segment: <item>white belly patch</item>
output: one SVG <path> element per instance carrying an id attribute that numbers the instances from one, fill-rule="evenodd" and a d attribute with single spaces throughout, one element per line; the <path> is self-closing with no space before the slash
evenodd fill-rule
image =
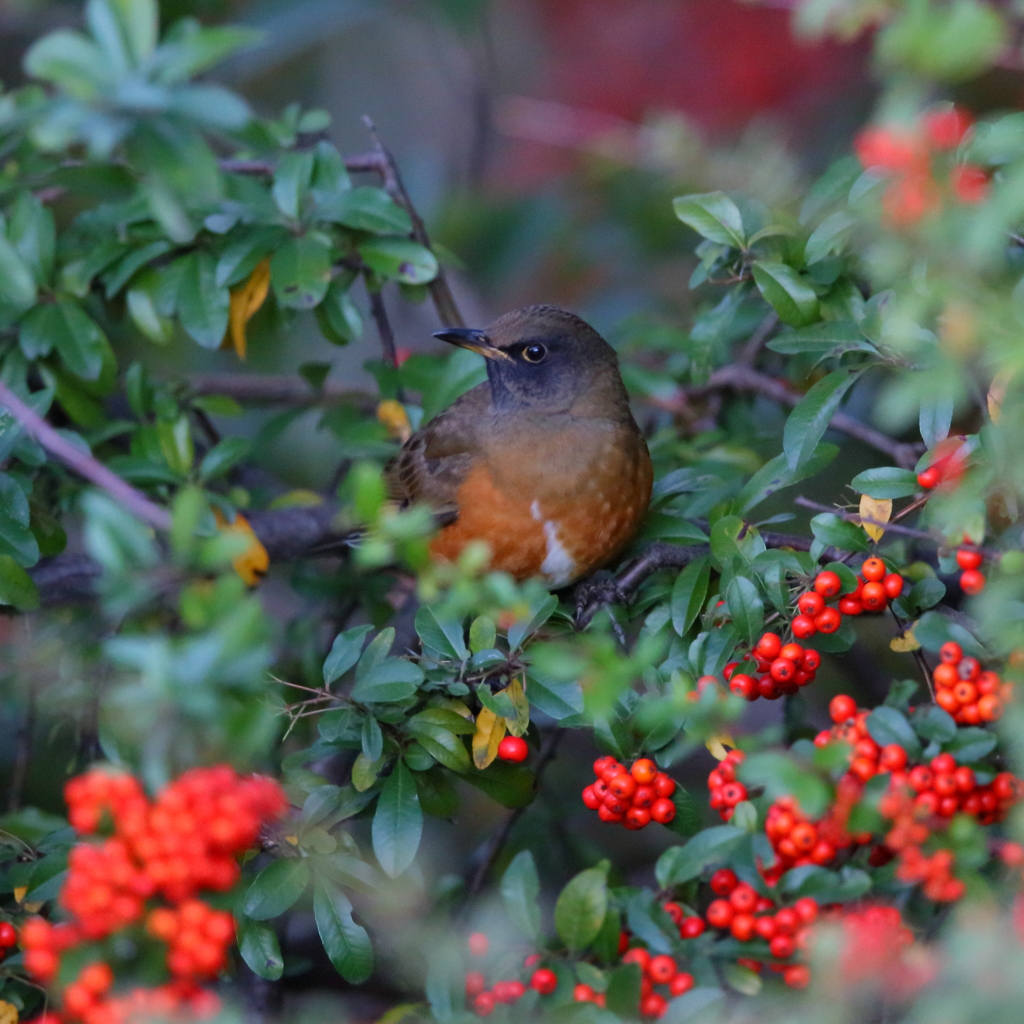
<path id="1" fill-rule="evenodd" d="M 541 522 L 546 542 L 546 554 L 541 566 L 541 571 L 552 586 L 559 587 L 569 582 L 575 574 L 575 562 L 558 539 L 558 524 L 552 520 L 544 520 L 538 501 L 534 500 L 531 506 L 531 514 L 535 521 Z"/>

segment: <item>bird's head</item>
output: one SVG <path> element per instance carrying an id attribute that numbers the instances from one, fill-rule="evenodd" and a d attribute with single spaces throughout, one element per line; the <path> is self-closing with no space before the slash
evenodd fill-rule
<path id="1" fill-rule="evenodd" d="M 435 337 L 478 353 L 486 358 L 493 405 L 499 411 L 522 409 L 545 413 L 566 412 L 590 398 L 626 398 L 614 350 L 590 325 L 572 313 L 548 305 L 536 305 L 518 309 L 503 316 L 485 329 L 451 328 L 436 333 Z"/>

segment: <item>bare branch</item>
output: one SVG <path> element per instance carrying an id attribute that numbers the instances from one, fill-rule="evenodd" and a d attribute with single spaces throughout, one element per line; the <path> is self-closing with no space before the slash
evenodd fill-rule
<path id="1" fill-rule="evenodd" d="M 839 508 L 815 502 L 798 495 L 794 500 L 795 504 L 813 511 L 835 514 L 846 521 L 859 525 L 865 524 L 878 526 L 889 532 L 907 536 L 937 544 L 943 544 L 943 540 L 926 531 L 905 527 L 893 522 L 885 522 L 855 513 L 847 512 Z"/>
<path id="2" fill-rule="evenodd" d="M 0 405 L 5 406 L 31 436 L 52 455 L 82 477 L 104 490 L 139 520 L 159 530 L 170 530 L 171 520 L 168 512 L 153 502 L 89 454 L 68 441 L 20 399 L 4 384 L 0 381 Z"/>
<path id="3" fill-rule="evenodd" d="M 734 363 L 715 371 L 706 385 L 686 389 L 687 398 L 702 397 L 715 391 L 727 389 L 752 392 L 762 394 L 783 405 L 793 407 L 798 404 L 802 396 L 792 391 L 783 383 L 740 363 Z M 831 427 L 866 444 L 887 455 L 898 465 L 907 468 L 913 467 L 923 450 L 923 446 L 898 442 L 879 431 L 843 413 L 836 413 L 831 420 Z"/>
<path id="4" fill-rule="evenodd" d="M 237 373 L 189 374 L 186 379 L 189 391 L 195 396 L 222 395 L 250 404 L 311 406 L 337 404 L 351 402 L 371 412 L 377 401 L 364 392 L 342 387 L 331 381 L 316 390 L 299 377 L 287 375 L 272 375 Z"/>

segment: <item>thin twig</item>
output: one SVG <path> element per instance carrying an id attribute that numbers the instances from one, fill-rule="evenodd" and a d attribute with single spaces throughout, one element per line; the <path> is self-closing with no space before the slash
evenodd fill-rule
<path id="1" fill-rule="evenodd" d="M 919 647 L 911 652 L 921 671 L 931 698 L 934 704 L 935 698 L 935 693 L 932 682 L 931 673 L 922 651 Z M 907 624 L 901 619 L 890 604 L 889 610 L 896 623 L 900 636 L 905 636 Z"/>
<path id="2" fill-rule="evenodd" d="M 216 395 L 230 397 L 242 402 L 253 404 L 311 406 L 351 402 L 371 412 L 377 401 L 366 393 L 327 382 L 319 388 L 314 388 L 297 376 L 235 373 L 211 373 L 206 374 L 190 374 L 186 379 L 189 392 L 196 396 Z"/>
<path id="3" fill-rule="evenodd" d="M 481 889 L 492 867 L 509 836 L 513 827 L 527 808 L 521 807 L 510 812 L 502 825 L 489 841 L 483 858 L 472 878 L 467 894 L 467 902 L 473 898 Z M 556 728 L 547 735 L 542 746 L 535 769 L 535 790 L 539 789 L 543 772 L 555 755 L 559 744 L 565 733 L 564 729 Z"/>
<path id="4" fill-rule="evenodd" d="M 737 362 L 741 365 L 753 367 L 759 353 L 779 323 L 778 313 L 771 311 L 753 333 L 741 350 Z"/>
<path id="5" fill-rule="evenodd" d="M 61 435 L 0 381 L 0 405 L 5 406 L 31 436 L 52 455 L 82 477 L 104 490 L 129 512 L 141 521 L 159 530 L 170 530 L 171 518 L 168 512 L 157 505 L 89 454 L 77 447 Z"/>
<path id="6" fill-rule="evenodd" d="M 27 704 L 24 717 L 18 730 L 15 754 L 11 772 L 7 805 L 8 812 L 13 812 L 19 809 L 23 792 L 32 758 L 36 720 L 37 700 L 35 689 L 30 689 L 27 696 Z"/>
<path id="7" fill-rule="evenodd" d="M 381 171 L 385 188 L 396 202 L 405 209 L 411 219 L 414 239 L 426 248 L 431 249 L 430 240 L 425 227 L 406 190 L 396 163 L 391 153 L 382 143 L 372 120 L 364 114 L 363 121 L 371 136 L 375 154 L 379 155 L 383 166 Z M 437 274 L 428 287 L 439 318 L 445 327 L 464 327 L 465 324 L 448 284 L 443 268 L 439 266 Z"/>
<path id="8" fill-rule="evenodd" d="M 794 500 L 794 504 L 815 511 L 834 514 L 847 521 L 859 525 L 865 524 L 878 526 L 889 532 L 903 535 L 937 544 L 943 543 L 942 541 L 926 531 L 905 527 L 892 522 L 886 522 L 856 513 L 850 513 L 837 508 L 812 501 L 801 496 L 797 496 Z"/>
<path id="9" fill-rule="evenodd" d="M 367 292 L 369 297 L 371 312 L 377 328 L 385 360 L 393 367 L 397 369 L 398 365 L 397 353 L 394 335 L 380 291 L 372 288 L 367 280 Z"/>
<path id="10" fill-rule="evenodd" d="M 790 390 L 784 383 L 739 363 L 734 363 L 719 369 L 712 374 L 707 384 L 697 387 L 687 388 L 685 393 L 688 398 L 702 397 L 719 390 L 747 391 L 762 394 L 783 405 L 795 407 L 803 396 Z M 914 466 L 924 446 L 898 442 L 879 431 L 843 413 L 835 413 L 829 426 L 888 455 L 897 465 L 907 468 Z"/>

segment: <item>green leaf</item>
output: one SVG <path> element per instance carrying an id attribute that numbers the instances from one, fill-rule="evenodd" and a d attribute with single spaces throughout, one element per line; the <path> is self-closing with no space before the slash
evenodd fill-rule
<path id="1" fill-rule="evenodd" d="M 251 970 L 260 977 L 271 981 L 281 979 L 284 965 L 276 933 L 267 925 L 239 916 L 237 920 L 238 940 L 239 950 L 244 961 Z"/>
<path id="2" fill-rule="evenodd" d="M 437 713 L 446 714 L 459 721 L 457 727 L 459 734 L 472 729 L 472 723 L 455 713 L 441 709 L 428 709 L 409 720 L 406 724 L 407 731 L 440 763 L 451 770 L 461 773 L 469 772 L 471 765 L 469 754 L 465 745 L 448 723 L 437 721 Z"/>
<path id="3" fill-rule="evenodd" d="M 311 309 L 320 303 L 326 293 L 331 280 L 331 251 L 328 241 L 318 234 L 309 234 L 287 240 L 274 254 L 271 261 L 271 275 L 275 296 L 282 307 L 304 310 Z"/>
<path id="4" fill-rule="evenodd" d="M 788 264 L 765 261 L 755 261 L 752 266 L 754 281 L 765 300 L 775 309 L 783 323 L 793 327 L 801 327 L 812 322 L 818 316 L 818 300 L 814 289 Z"/>
<path id="5" fill-rule="evenodd" d="M 840 320 L 838 321 L 822 321 L 781 335 L 769 341 L 766 346 L 769 350 L 784 354 L 807 354 L 821 357 L 828 353 L 840 353 L 846 351 L 865 351 L 874 353 L 878 351 L 871 343 L 866 341 L 859 326 L 853 320 Z"/>
<path id="6" fill-rule="evenodd" d="M 363 642 L 368 632 L 372 629 L 372 625 L 360 625 L 338 634 L 333 641 L 332 647 L 324 663 L 323 674 L 325 684 L 329 685 L 354 666 L 359 659 L 362 652 Z"/>
<path id="7" fill-rule="evenodd" d="M 349 984 L 358 984 L 369 978 L 373 971 L 374 959 L 372 946 L 367 931 L 353 920 L 351 903 L 339 887 L 329 880 L 318 876 L 314 889 L 314 916 L 324 949 L 336 970 Z"/>
<path id="8" fill-rule="evenodd" d="M 364 757 L 371 762 L 375 762 L 380 759 L 383 752 L 383 734 L 379 724 L 373 715 L 367 714 L 364 718 L 361 730 L 361 747 Z"/>
<path id="9" fill-rule="evenodd" d="M 516 651 L 526 639 L 539 629 L 550 617 L 558 607 L 558 598 L 553 595 L 546 595 L 531 602 L 527 616 L 520 617 L 507 631 L 507 637 L 509 645 L 511 651 Z"/>
<path id="10" fill-rule="evenodd" d="M 699 1016 L 703 1020 L 708 1019 L 704 1012 L 724 999 L 725 994 L 722 989 L 714 987 L 697 987 L 671 1001 L 666 1012 L 661 1019 L 663 1024 L 685 1024 Z"/>
<path id="11" fill-rule="evenodd" d="M 554 920 L 557 933 L 572 953 L 579 953 L 594 941 L 600 931 L 608 906 L 607 875 L 607 861 L 597 867 L 584 870 L 574 877 L 561 892 L 555 905 Z"/>
<path id="12" fill-rule="evenodd" d="M 687 838 L 694 835 L 700 831 L 702 826 L 702 810 L 695 797 L 681 785 L 677 785 L 675 792 L 671 798 L 676 808 L 676 815 L 665 827 L 671 831 Z"/>
<path id="13" fill-rule="evenodd" d="M 337 345 L 343 345 L 356 341 L 362 336 L 363 328 L 362 316 L 349 294 L 347 288 L 338 280 L 332 280 L 323 299 L 314 311 L 321 331 L 327 340 Z"/>
<path id="14" fill-rule="evenodd" d="M 21 326 L 19 343 L 29 359 L 46 354 L 54 345 L 65 365 L 75 375 L 86 380 L 95 380 L 99 378 L 106 356 L 111 351 L 106 336 L 96 323 L 71 300 L 62 298 L 51 304 L 37 306 L 26 315 Z"/>
<path id="15" fill-rule="evenodd" d="M 25 71 L 32 77 L 52 83 L 75 99 L 88 101 L 96 98 L 104 90 L 112 85 L 113 70 L 99 46 L 80 33 L 59 29 L 45 36 L 30 47 L 23 60 Z"/>
<path id="16" fill-rule="evenodd" d="M 833 252 L 841 249 L 858 221 L 846 210 L 837 210 L 825 218 L 812 233 L 805 246 L 805 261 L 809 265 L 819 261 Z"/>
<path id="17" fill-rule="evenodd" d="M 794 470 L 789 467 L 785 454 L 781 453 L 770 460 L 755 473 L 735 498 L 741 515 L 745 515 L 751 510 L 778 491 L 815 475 L 832 462 L 840 450 L 838 446 L 827 442 L 820 442 L 809 459 Z"/>
<path id="18" fill-rule="evenodd" d="M 431 281 L 437 276 L 439 268 L 436 258 L 430 250 L 412 240 L 386 237 L 376 237 L 360 243 L 358 248 L 361 258 L 373 271 L 382 277 L 410 285 L 425 284 Z"/>
<path id="19" fill-rule="evenodd" d="M 734 202 L 721 191 L 688 195 L 674 199 L 673 208 L 677 217 L 699 234 L 711 241 L 734 248 L 742 248 L 746 245 L 741 212 Z"/>
<path id="20" fill-rule="evenodd" d="M 238 463 L 248 457 L 252 450 L 253 443 L 250 439 L 237 437 L 223 439 L 207 452 L 200 463 L 199 470 L 200 478 L 205 482 L 222 476 Z"/>
<path id="21" fill-rule="evenodd" d="M 723 968 L 723 976 L 730 988 L 747 996 L 757 995 L 763 985 L 760 975 L 749 967 L 736 963 L 726 963 Z"/>
<path id="22" fill-rule="evenodd" d="M 502 878 L 500 889 L 508 914 L 514 924 L 530 939 L 536 942 L 540 935 L 540 882 L 535 862 L 532 853 L 528 850 L 522 850 L 511 861 Z"/>
<path id="23" fill-rule="evenodd" d="M 385 873 L 392 877 L 400 875 L 411 865 L 419 846 L 423 825 L 422 813 L 414 780 L 409 770 L 399 761 L 385 783 L 379 798 L 373 820 L 371 832 L 374 852 Z"/>
<path id="24" fill-rule="evenodd" d="M 253 881 L 245 895 L 243 906 L 245 913 L 252 919 L 261 921 L 277 917 L 292 907 L 304 892 L 309 881 L 309 868 L 304 860 L 284 858 L 274 861 L 262 870 Z"/>
<path id="25" fill-rule="evenodd" d="M 874 709 L 867 718 L 867 728 L 872 739 L 881 747 L 894 743 L 903 746 L 912 762 L 919 756 L 921 749 L 917 735 L 907 718 L 896 708 L 883 705 Z"/>
<path id="26" fill-rule="evenodd" d="M 766 751 L 749 756 L 738 771 L 742 781 L 748 786 L 763 786 L 768 797 L 773 800 L 785 795 L 794 797 L 804 814 L 813 820 L 821 815 L 829 803 L 832 794 L 822 778 L 809 769 L 809 765 L 791 754 L 778 751 Z"/>
<path id="27" fill-rule="evenodd" d="M 857 380 L 861 371 L 842 369 L 833 372 L 815 383 L 787 418 L 783 435 L 783 446 L 789 467 L 794 470 L 813 456 L 816 448 L 847 391 Z"/>
<path id="28" fill-rule="evenodd" d="M 958 729 L 956 735 L 949 741 L 943 744 L 943 752 L 951 753 L 959 764 L 975 764 L 994 750 L 998 742 L 998 735 L 981 728 L 972 727 Z"/>
<path id="29" fill-rule="evenodd" d="M 739 632 L 741 638 L 752 644 L 760 637 L 764 621 L 764 606 L 756 585 L 745 576 L 735 576 L 728 586 L 726 593 L 726 602 L 731 617 Z"/>
<path id="30" fill-rule="evenodd" d="M 423 670 L 416 664 L 405 659 L 388 657 L 358 678 L 350 694 L 351 699 L 363 703 L 372 703 L 398 701 L 410 696 L 415 692 L 424 679 Z"/>
<path id="31" fill-rule="evenodd" d="M 438 765 L 428 770 L 414 772 L 413 776 L 423 813 L 450 821 L 459 809 L 459 797 L 450 779 L 450 775 Z"/>
<path id="32" fill-rule="evenodd" d="M 308 191 L 313 171 L 314 161 L 314 153 L 309 150 L 290 150 L 282 155 L 275 170 L 272 187 L 272 194 L 278 208 L 285 217 L 294 220 L 298 219 L 302 210 L 302 201 Z"/>
<path id="33" fill-rule="evenodd" d="M 526 694 L 530 704 L 557 721 L 584 712 L 583 694 L 579 682 L 574 680 L 558 681 L 550 679 L 531 670 L 527 676 Z"/>
<path id="34" fill-rule="evenodd" d="M 950 714 L 937 706 L 917 707 L 911 714 L 910 720 L 915 732 L 928 742 L 947 743 L 955 737 L 957 732 L 957 724 Z"/>
<path id="35" fill-rule="evenodd" d="M 39 607 L 40 601 L 38 590 L 33 580 L 11 554 L 0 554 L 0 605 L 7 605 L 15 607 L 20 611 L 33 611 Z"/>
<path id="36" fill-rule="evenodd" d="M 635 962 L 622 965 L 611 972 L 606 991 L 606 1005 L 609 1011 L 616 1014 L 623 1020 L 634 1019 L 640 1001 L 641 979 L 641 969 Z"/>
<path id="37" fill-rule="evenodd" d="M 53 268 L 55 249 L 55 225 L 52 213 L 32 193 L 20 192 L 9 212 L 8 236 L 22 260 L 31 270 L 36 283 L 41 288 L 48 284 Z"/>
<path id="38" fill-rule="evenodd" d="M 363 186 L 338 193 L 320 202 L 316 211 L 320 217 L 354 229 L 380 234 L 409 235 L 412 230 L 412 224 L 407 212 L 395 203 L 383 189 L 370 186 Z"/>
<path id="39" fill-rule="evenodd" d="M 671 847 L 663 852 L 656 863 L 655 875 L 660 887 L 666 889 L 683 883 L 701 874 L 706 867 L 726 859 L 729 855 L 747 835 L 745 831 L 730 825 L 710 827 L 697 833 L 684 845 Z"/>
<path id="40" fill-rule="evenodd" d="M 475 618 L 471 624 L 469 632 L 469 648 L 475 654 L 485 650 L 494 649 L 496 642 L 496 626 L 494 620 L 488 616 L 482 615 Z"/>
<path id="41" fill-rule="evenodd" d="M 464 661 L 470 656 L 465 644 L 463 627 L 461 621 L 438 617 L 434 610 L 426 606 L 420 606 L 415 617 L 415 630 L 424 644 L 443 657 Z"/>
<path id="42" fill-rule="evenodd" d="M 928 611 L 913 626 L 915 637 L 925 650 L 932 652 L 938 652 L 944 642 L 953 640 L 960 644 L 965 654 L 981 658 L 989 657 L 987 652 L 973 635 L 963 626 L 937 611 Z"/>
<path id="43" fill-rule="evenodd" d="M 821 513 L 813 518 L 810 525 L 815 538 L 823 544 L 832 546 L 847 551 L 866 551 L 869 545 L 866 535 L 861 528 L 833 513 Z"/>
<path id="44" fill-rule="evenodd" d="M 216 283 L 216 262 L 213 256 L 206 252 L 193 252 L 179 261 L 182 265 L 177 296 L 177 313 L 185 331 L 202 347 L 215 350 L 220 346 L 227 330 L 230 298 L 229 289 Z"/>
<path id="45" fill-rule="evenodd" d="M 851 487 L 859 493 L 864 494 L 876 499 L 891 499 L 910 496 L 919 489 L 914 471 L 892 467 L 879 467 L 861 472 L 851 480 Z"/>
<path id="46" fill-rule="evenodd" d="M 951 427 L 954 410 L 954 399 L 945 393 L 932 396 L 928 396 L 922 399 L 919 414 L 919 430 L 923 441 L 929 449 L 948 436 Z"/>
<path id="47" fill-rule="evenodd" d="M 689 563 L 678 576 L 673 586 L 671 600 L 671 612 L 673 629 L 681 636 L 685 635 L 696 620 L 703 607 L 710 580 L 710 565 L 708 557 L 701 557 Z"/>
<path id="48" fill-rule="evenodd" d="M 482 791 L 506 808 L 515 810 L 528 806 L 534 799 L 536 792 L 536 778 L 533 772 L 522 765 L 496 761 L 486 771 L 471 772 L 461 780 L 469 783 Z"/>

